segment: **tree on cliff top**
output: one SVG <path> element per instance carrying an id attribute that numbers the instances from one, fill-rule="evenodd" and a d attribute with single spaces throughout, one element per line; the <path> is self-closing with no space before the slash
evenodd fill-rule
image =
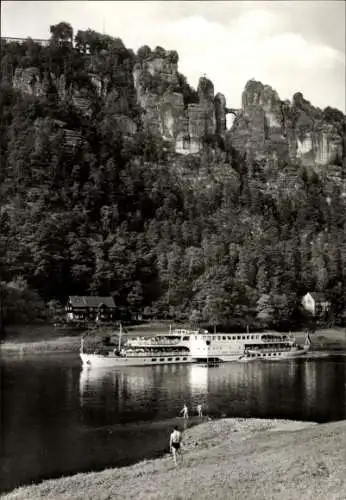
<path id="1" fill-rule="evenodd" d="M 143 45 L 145 46 L 140 47 L 137 52 L 137 55 L 140 60 L 144 60 L 150 56 L 152 52 L 149 46 L 147 45 Z"/>
<path id="2" fill-rule="evenodd" d="M 73 29 L 71 25 L 69 23 L 65 22 L 60 22 L 59 24 L 53 25 L 50 26 L 51 40 L 54 42 L 63 43 L 65 42 L 72 43 L 73 35 Z"/>
<path id="3" fill-rule="evenodd" d="M 154 50 L 154 52 L 153 52 L 155 56 L 164 58 L 166 56 L 166 52 L 165 49 L 160 46 L 157 46 Z"/>
<path id="4" fill-rule="evenodd" d="M 102 50 L 109 51 L 125 51 L 125 46 L 120 38 L 114 38 L 108 35 L 102 34 L 90 29 L 85 31 L 79 30 L 75 38 L 75 46 L 78 52 L 85 54 L 100 54 Z"/>

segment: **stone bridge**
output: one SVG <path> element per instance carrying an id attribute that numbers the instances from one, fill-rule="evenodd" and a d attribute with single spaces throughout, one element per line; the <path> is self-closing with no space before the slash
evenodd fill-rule
<path id="1" fill-rule="evenodd" d="M 225 113 L 228 114 L 232 114 L 236 117 L 238 116 L 241 110 L 242 109 L 228 108 L 226 106 L 225 111 Z"/>

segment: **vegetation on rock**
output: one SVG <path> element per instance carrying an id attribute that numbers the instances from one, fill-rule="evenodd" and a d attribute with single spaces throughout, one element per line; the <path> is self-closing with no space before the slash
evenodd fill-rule
<path id="1" fill-rule="evenodd" d="M 338 184 L 327 184 L 307 168 L 285 163 L 290 175 L 280 182 L 280 173 L 273 167 L 269 170 L 229 147 L 224 151 L 223 140 L 208 140 L 201 155 L 181 157 L 173 154 L 164 139 L 141 129 L 141 111 L 136 101 L 132 73 L 134 65 L 152 54 L 149 46 L 142 47 L 136 55 L 119 40 L 90 30 L 78 32 L 72 45 L 72 28 L 65 22 L 51 28 L 51 43 L 45 48 L 29 39 L 24 43 L 2 43 L 1 82 L 0 258 L 1 322 L 14 320 L 12 308 L 24 298 L 33 312 L 32 301 L 64 300 L 71 294 L 113 295 L 118 306 L 134 312 L 141 310 L 152 316 L 240 328 L 249 326 L 291 327 L 298 320 L 297 309 L 301 295 L 307 291 L 323 291 L 332 303 L 331 321 L 342 323 L 345 308 L 346 250 L 346 201 Z M 48 81 L 39 95 L 23 93 L 19 83 L 15 90 L 11 84 L 17 68 L 33 68 Z M 198 101 L 197 93 L 179 73 L 179 88 L 186 104 Z M 344 116 L 337 110 L 326 108 L 323 113 L 325 123 L 337 121 L 344 128 Z M 90 113 L 86 113 L 72 100 L 83 91 L 88 100 Z M 169 56 L 174 64 L 178 56 L 173 50 Z M 163 48 L 157 47 L 153 53 L 162 55 Z"/>

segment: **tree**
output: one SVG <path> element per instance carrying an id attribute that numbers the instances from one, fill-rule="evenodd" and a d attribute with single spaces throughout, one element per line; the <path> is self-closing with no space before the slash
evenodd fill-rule
<path id="1" fill-rule="evenodd" d="M 179 60 L 179 56 L 177 52 L 178 51 L 172 50 L 170 52 L 169 50 L 168 56 L 171 63 L 176 64 L 177 64 Z"/>
<path id="2" fill-rule="evenodd" d="M 69 23 L 65 22 L 61 22 L 53 26 L 52 24 L 50 27 L 51 39 L 53 43 L 60 43 L 58 44 L 71 43 L 72 45 L 73 35 L 73 29 L 71 25 Z"/>
<path id="3" fill-rule="evenodd" d="M 143 303 L 143 292 L 141 282 L 137 281 L 132 284 L 132 285 L 130 290 L 127 296 L 127 301 L 129 308 L 129 309 L 133 315 L 138 315 L 141 311 L 141 307 Z"/>
<path id="4" fill-rule="evenodd" d="M 261 294 L 257 302 L 257 318 L 259 319 L 263 326 L 268 327 L 272 322 L 274 318 L 274 314 L 275 310 L 273 305 L 271 296 L 265 293 Z"/>
<path id="5" fill-rule="evenodd" d="M 148 45 L 144 45 L 139 48 L 137 52 L 137 55 L 140 60 L 144 60 L 148 58 L 151 54 L 152 52 L 149 46 Z"/>
<path id="6" fill-rule="evenodd" d="M 153 52 L 155 56 L 160 57 L 165 57 L 166 55 L 166 51 L 161 46 L 157 46 L 154 50 Z"/>
<path id="7" fill-rule="evenodd" d="M 27 283 L 22 277 L 18 276 L 15 279 L 8 282 L 0 282 L 0 310 L 1 317 L 0 319 L 2 327 L 1 338 L 5 337 L 6 333 L 4 325 L 13 324 L 33 323 L 46 318 L 46 313 L 45 306 L 42 300 L 35 291 L 29 288 Z"/>

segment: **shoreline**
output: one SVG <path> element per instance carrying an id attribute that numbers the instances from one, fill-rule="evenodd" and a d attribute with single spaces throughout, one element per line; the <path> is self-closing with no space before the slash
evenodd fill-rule
<path id="1" fill-rule="evenodd" d="M 346 430 L 346 421 L 333 422 L 325 424 L 284 420 L 266 419 L 229 418 L 208 421 L 189 427 L 183 434 L 184 461 L 176 469 L 169 454 L 150 460 L 146 460 L 127 467 L 105 469 L 100 472 L 79 473 L 71 476 L 48 480 L 28 486 L 23 486 L 0 496 L 5 500 L 37 499 L 42 498 L 62 500 L 91 498 L 104 499 L 163 499 L 168 500 L 193 498 L 204 499 L 244 498 L 251 500 L 270 498 L 291 499 L 295 498 L 321 500 L 327 498 L 342 499 L 346 488 L 345 464 Z"/>
<path id="2" fill-rule="evenodd" d="M 45 354 L 60 353 L 74 353 L 78 354 L 81 342 L 80 340 L 80 336 L 59 336 L 55 338 L 47 340 L 27 341 L 23 342 L 5 341 L 0 344 L 0 355 L 18 355 L 22 356 L 26 354 L 37 354 L 41 353 Z"/>
<path id="3" fill-rule="evenodd" d="M 19 340 L 8 340 L 0 342 L 0 355 L 18 355 L 22 356 L 26 354 L 33 354 L 72 353 L 79 354 L 81 334 L 77 335 L 57 335 L 53 338 L 38 340 L 27 341 Z M 310 352 L 331 351 L 335 353 L 344 351 L 346 353 L 346 332 L 340 329 L 339 331 L 333 330 L 330 331 L 326 330 L 317 331 L 311 339 L 312 340 Z M 295 335 L 298 343 L 304 343 L 304 332 L 297 332 Z"/>

